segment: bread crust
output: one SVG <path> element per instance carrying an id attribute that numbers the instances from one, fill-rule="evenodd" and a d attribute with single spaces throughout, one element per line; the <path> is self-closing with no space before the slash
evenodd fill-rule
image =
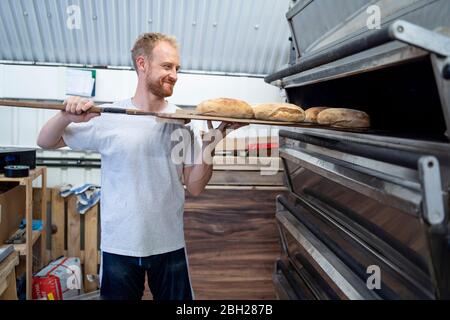
<path id="1" fill-rule="evenodd" d="M 317 117 L 319 113 L 329 108 L 327 107 L 312 107 L 305 110 L 305 120 L 303 121 L 310 123 L 318 123 L 317 121 Z"/>
<path id="2" fill-rule="evenodd" d="M 254 113 L 252 107 L 246 102 L 241 100 L 229 98 L 218 98 L 206 100 L 197 105 L 196 110 L 199 114 L 205 115 L 222 117 L 239 118 L 248 118 L 246 119 L 254 118 Z"/>
<path id="3" fill-rule="evenodd" d="M 318 123 L 322 125 L 329 125 L 334 127 L 351 128 L 366 128 L 370 127 L 370 118 L 368 114 L 362 111 L 344 108 L 329 108 L 319 113 L 317 119 Z"/>
<path id="4" fill-rule="evenodd" d="M 255 118 L 261 120 L 281 121 L 290 122 L 300 122 L 304 121 L 305 117 L 305 111 L 300 107 L 296 105 L 287 103 L 268 103 L 264 104 L 252 105 L 255 114 Z"/>

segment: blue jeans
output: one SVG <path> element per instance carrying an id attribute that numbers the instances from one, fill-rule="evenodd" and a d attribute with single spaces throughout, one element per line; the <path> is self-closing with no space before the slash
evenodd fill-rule
<path id="1" fill-rule="evenodd" d="M 147 273 L 149 287 L 152 293 L 154 300 L 193 300 L 184 247 L 178 250 L 166 253 L 144 257 L 135 257 L 125 256 L 103 252 L 102 255 L 102 274 L 100 294 L 100 299 L 111 300 L 138 300 L 142 299 L 144 289 L 145 273 Z"/>

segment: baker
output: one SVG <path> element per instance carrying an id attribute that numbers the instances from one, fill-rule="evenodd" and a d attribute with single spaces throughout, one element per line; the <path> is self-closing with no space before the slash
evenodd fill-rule
<path id="1" fill-rule="evenodd" d="M 183 181 L 189 193 L 199 196 L 212 176 L 211 154 L 203 151 L 213 150 L 216 144 L 231 130 L 243 125 L 235 123 L 223 123 L 216 129 L 208 122 L 209 133 L 205 136 L 216 138 L 203 139 L 197 128 L 170 123 L 160 123 L 151 117 L 88 113 L 94 102 L 80 97 L 70 97 L 65 102 L 66 109 L 57 114 L 44 125 L 38 136 L 38 145 L 46 150 L 68 146 L 75 150 L 92 150 L 100 153 L 102 157 L 101 180 L 101 248 L 102 254 L 100 298 L 105 299 L 142 299 L 146 273 L 149 287 L 155 300 L 188 300 L 194 297 L 190 282 L 183 227 L 183 216 L 185 196 Z M 138 109 L 156 112 L 175 112 L 177 107 L 164 99 L 172 95 L 180 65 L 180 60 L 177 41 L 173 37 L 158 33 L 145 33 L 137 39 L 131 51 L 132 59 L 138 78 L 137 88 L 132 98 L 114 103 L 113 107 Z M 186 147 L 181 154 L 173 151 L 180 142 L 176 133 L 181 130 L 188 131 Z"/>

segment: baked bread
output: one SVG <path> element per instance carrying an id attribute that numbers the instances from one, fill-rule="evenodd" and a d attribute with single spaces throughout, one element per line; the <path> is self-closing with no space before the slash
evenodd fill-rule
<path id="1" fill-rule="evenodd" d="M 252 107 L 246 102 L 241 100 L 228 98 L 218 98 L 204 101 L 197 105 L 196 111 L 200 114 L 205 115 L 222 117 L 241 118 L 254 118 L 254 113 Z"/>
<path id="2" fill-rule="evenodd" d="M 353 128 L 365 128 L 370 127 L 370 119 L 368 114 L 362 111 L 350 109 L 342 108 L 329 108 L 319 113 L 317 119 L 319 124 L 326 125 L 330 125 L 334 127 Z"/>
<path id="3" fill-rule="evenodd" d="M 303 109 L 296 105 L 287 103 L 269 103 L 265 104 L 252 105 L 255 114 L 255 118 L 261 120 L 279 121 L 294 122 L 302 122 L 305 118 L 305 113 Z"/>
<path id="4" fill-rule="evenodd" d="M 303 121 L 310 123 L 317 123 L 317 117 L 320 112 L 326 109 L 328 109 L 328 107 L 312 107 L 306 110 L 305 111 L 305 120 Z"/>

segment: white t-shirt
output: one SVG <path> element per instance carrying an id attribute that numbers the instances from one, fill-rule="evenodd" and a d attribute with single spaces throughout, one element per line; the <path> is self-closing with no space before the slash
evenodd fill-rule
<path id="1" fill-rule="evenodd" d="M 200 134 L 195 127 L 169 123 L 160 123 L 150 116 L 134 116 L 104 113 L 86 123 L 72 123 L 66 129 L 63 135 L 64 142 L 73 150 L 90 150 L 100 152 L 102 161 L 101 178 L 101 250 L 110 253 L 130 256 L 141 257 L 173 251 L 185 246 L 183 223 L 185 192 L 182 182 L 182 166 L 192 165 L 194 158 L 198 159 L 201 142 Z M 182 145 L 189 145 L 195 152 L 192 157 L 187 157 L 187 151 L 180 161 L 171 159 L 173 147 L 179 143 L 180 129 L 185 128 L 193 139 L 189 141 L 185 139 Z M 130 98 L 107 106 L 127 108 L 135 108 Z M 175 112 L 176 106 L 169 103 L 162 112 Z"/>

